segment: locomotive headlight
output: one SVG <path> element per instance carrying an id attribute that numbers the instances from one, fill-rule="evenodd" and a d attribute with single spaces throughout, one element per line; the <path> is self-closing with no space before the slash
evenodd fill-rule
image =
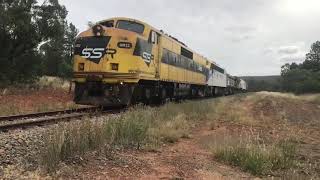
<path id="1" fill-rule="evenodd" d="M 132 48 L 132 43 L 128 42 L 120 42 L 116 45 L 120 48 L 123 48 L 128 49 Z"/>
<path id="2" fill-rule="evenodd" d="M 118 63 L 112 63 L 110 64 L 111 66 L 111 70 L 113 70 L 118 71 L 119 65 Z"/>
<path id="3" fill-rule="evenodd" d="M 96 36 L 103 36 L 105 32 L 105 31 L 101 25 L 96 25 L 92 27 L 93 34 Z"/>
<path id="4" fill-rule="evenodd" d="M 78 70 L 80 71 L 84 71 L 84 63 L 79 63 L 78 66 Z"/>

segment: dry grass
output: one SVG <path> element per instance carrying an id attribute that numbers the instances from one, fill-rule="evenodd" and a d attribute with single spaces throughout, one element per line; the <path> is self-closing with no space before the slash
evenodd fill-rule
<path id="1" fill-rule="evenodd" d="M 17 97 L 20 99 L 17 101 L 13 101 L 7 102 L 3 104 L 0 104 L 0 116 L 15 115 L 20 114 L 33 113 L 40 112 L 55 111 L 59 110 L 72 109 L 80 107 L 80 106 L 75 104 L 74 102 L 66 100 L 66 102 L 45 102 L 40 100 L 37 102 L 27 102 L 22 100 L 27 98 L 31 96 L 29 95 L 28 95 L 24 97 Z M 31 100 L 26 100 L 29 101 Z"/>
<path id="2" fill-rule="evenodd" d="M 1 179 L 53 179 L 49 177 L 43 177 L 45 176 L 41 175 L 40 171 L 36 171 L 32 172 L 26 171 L 22 168 L 18 166 L 10 165 L 3 169 L 3 173 L 1 177 Z"/>
<path id="3" fill-rule="evenodd" d="M 270 97 L 283 98 L 291 100 L 305 101 L 314 103 L 319 104 L 320 104 L 320 94 L 311 94 L 297 95 L 290 93 L 271 92 L 268 92 L 262 91 L 264 92 L 260 92 L 256 93 L 256 96 L 251 96 L 251 98 L 258 98 L 259 100 L 259 96 L 261 100 L 261 98 Z"/>
<path id="4" fill-rule="evenodd" d="M 290 169 L 296 167 L 297 163 L 295 156 L 296 156 L 296 144 L 292 141 L 287 139 L 267 144 L 262 141 L 260 135 L 253 135 L 245 132 L 241 132 L 245 134 L 238 136 L 228 136 L 223 137 L 223 141 L 214 141 L 211 145 L 211 149 L 214 156 L 217 160 L 224 162 L 231 165 L 240 167 L 242 170 L 247 171 L 255 175 L 277 175 L 277 171 L 281 170 L 282 171 Z"/>
<path id="5" fill-rule="evenodd" d="M 59 110 L 69 109 L 79 107 L 72 100 L 72 93 L 73 92 L 69 93 L 69 81 L 57 78 L 51 77 L 42 77 L 39 81 L 34 84 L 22 85 L 18 85 L 10 87 L 0 90 L 0 102 L 1 100 L 0 109 L 0 116 L 21 114 L 39 112 Z"/>
<path id="6" fill-rule="evenodd" d="M 170 103 L 163 106 L 154 108 L 142 106 L 135 107 L 126 112 L 119 115 L 106 117 L 101 120 L 85 119 L 74 124 L 60 127 L 49 133 L 45 136 L 46 142 L 45 148 L 42 152 L 42 159 L 44 166 L 50 172 L 55 171 L 61 161 L 67 162 L 74 157 L 81 157 L 88 152 L 97 151 L 106 155 L 115 149 L 119 150 L 123 148 L 153 150 L 158 148 L 164 144 L 177 142 L 181 138 L 189 138 L 193 128 L 200 124 L 210 124 L 212 130 L 222 125 L 233 130 L 209 141 L 208 142 L 214 157 L 218 160 L 237 167 L 256 175 L 276 175 L 282 177 L 292 177 L 293 174 L 298 176 L 301 169 L 305 172 L 317 176 L 317 165 L 311 167 L 307 165 L 315 163 L 298 159 L 303 156 L 297 154 L 301 144 L 297 144 L 305 137 L 303 128 L 307 128 L 307 122 L 317 118 L 317 105 L 308 100 L 302 100 L 301 97 L 288 94 L 262 92 L 233 96 L 200 101 L 186 102 L 180 104 Z M 232 127 L 244 127 L 237 131 Z M 303 123 L 296 124 L 298 120 Z"/>
<path id="7" fill-rule="evenodd" d="M 33 83 L 31 84 L 16 84 L 9 87 L 7 87 L 0 89 L 0 96 L 3 95 L 12 95 L 27 92 L 32 91 L 36 91 L 44 89 L 56 90 L 60 90 L 69 91 L 71 83 L 71 81 L 57 77 L 45 76 L 43 76 Z"/>
<path id="8" fill-rule="evenodd" d="M 112 149 L 117 148 L 154 149 L 159 147 L 163 143 L 172 143 L 178 141 L 179 138 L 189 138 L 190 127 L 193 127 L 197 121 L 206 119 L 208 114 L 203 112 L 209 112 L 212 106 L 212 102 L 208 101 L 200 101 L 198 102 L 187 102 L 180 104 L 169 103 L 161 107 L 155 108 L 140 106 L 135 107 L 117 116 L 110 116 L 100 120 L 89 119 L 87 118 L 81 121 L 56 128 L 45 136 L 45 145 L 41 155 L 43 164 L 46 170 L 50 172 L 54 171 L 58 166 L 59 162 L 66 161 L 71 158 L 79 156 L 83 156 L 86 152 L 98 150 L 107 153 Z M 206 104 L 206 106 L 201 105 Z"/>
<path id="9" fill-rule="evenodd" d="M 69 80 L 65 80 L 60 78 L 47 76 L 44 76 L 40 78 L 38 82 L 36 82 L 35 86 L 41 89 L 45 88 L 62 89 L 68 91 L 71 85 Z"/>
<path id="10" fill-rule="evenodd" d="M 320 94 L 309 94 L 305 95 L 302 95 L 298 97 L 302 99 L 302 100 L 306 100 L 312 102 L 313 103 L 320 104 Z"/>
<path id="11" fill-rule="evenodd" d="M 258 130 L 261 136 L 250 134 L 252 132 L 245 128 L 236 134 L 232 130 L 230 133 L 218 138 L 220 140 L 213 145 L 213 155 L 219 160 L 235 166 L 239 166 L 242 169 L 258 175 L 266 175 L 270 174 L 288 178 L 295 177 L 302 177 L 307 178 L 318 177 L 319 161 L 312 157 L 318 157 L 318 148 L 311 144 L 318 143 L 317 137 L 317 133 L 307 133 L 310 132 L 315 132 L 319 126 L 320 108 L 317 104 L 318 95 L 297 96 L 290 94 L 285 94 L 269 92 L 250 93 L 248 96 L 239 98 L 235 96 L 224 98 L 216 103 L 214 117 L 219 122 L 223 122 L 227 127 L 231 125 L 246 127 L 250 127 L 255 130 Z M 217 122 L 213 122 L 211 126 L 215 129 Z M 310 139 L 310 142 L 306 143 L 306 139 Z M 303 147 L 303 153 L 299 150 Z M 244 133 L 250 135 L 240 135 Z M 298 142 L 304 142 L 302 145 Z M 230 134 L 233 134 L 229 139 Z"/>

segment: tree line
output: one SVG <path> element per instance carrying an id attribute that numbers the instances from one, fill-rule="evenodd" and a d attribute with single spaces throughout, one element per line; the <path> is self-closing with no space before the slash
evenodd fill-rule
<path id="1" fill-rule="evenodd" d="M 248 84 L 248 90 L 253 92 L 262 91 L 292 92 L 297 94 L 306 93 L 320 93 L 320 41 L 317 41 L 312 44 L 309 54 L 307 52 L 305 60 L 301 63 L 287 63 L 281 67 L 281 76 L 257 76 L 241 77 L 246 80 Z"/>
<path id="2" fill-rule="evenodd" d="M 298 93 L 313 93 L 320 92 L 320 41 L 316 41 L 316 42 L 312 44 L 310 52 L 306 54 L 306 59 L 301 63 L 300 64 L 296 63 L 292 63 L 290 64 L 288 63 L 282 66 L 281 71 L 282 83 L 282 87 L 284 91 Z"/>
<path id="3" fill-rule="evenodd" d="M 67 9 L 56 0 L 46 0 L 40 4 L 37 0 L 0 0 L 0 75 L 0 85 L 8 85 L 16 83 L 31 83 L 39 77 L 44 75 L 57 76 L 65 78 L 71 77 L 72 73 L 72 59 L 71 54 L 73 47 L 73 43 L 78 31 L 74 25 L 65 19 L 68 13 Z"/>

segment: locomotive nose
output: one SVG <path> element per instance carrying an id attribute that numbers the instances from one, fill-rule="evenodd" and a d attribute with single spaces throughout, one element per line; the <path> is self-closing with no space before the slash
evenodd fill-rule
<path id="1" fill-rule="evenodd" d="M 74 53 L 75 55 L 79 55 L 82 58 L 93 62 L 97 64 L 99 64 L 101 59 L 105 56 L 106 52 L 106 48 L 109 43 L 110 43 L 110 38 L 112 37 L 104 36 L 102 35 L 106 32 L 104 32 L 100 29 L 99 31 L 98 28 L 94 31 L 98 35 L 96 36 L 90 37 L 86 37 L 78 38 L 76 41 Z"/>

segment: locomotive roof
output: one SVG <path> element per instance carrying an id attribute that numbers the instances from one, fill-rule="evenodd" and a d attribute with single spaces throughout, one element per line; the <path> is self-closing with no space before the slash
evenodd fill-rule
<path id="1" fill-rule="evenodd" d="M 222 67 L 213 61 L 203 56 L 191 49 L 184 43 L 180 41 L 176 38 L 166 33 L 162 30 L 157 30 L 159 29 L 155 28 L 147 23 L 133 18 L 121 17 L 112 17 L 114 18 L 110 18 L 100 21 L 98 21 L 97 24 L 107 21 L 114 20 L 116 21 L 121 20 L 125 20 L 135 22 L 142 24 L 146 27 L 147 26 L 154 31 L 165 36 L 178 43 L 183 47 L 187 49 L 192 52 L 201 56 L 206 60 L 211 63 L 221 68 Z M 222 68 L 222 69 L 226 70 L 223 68 Z"/>

